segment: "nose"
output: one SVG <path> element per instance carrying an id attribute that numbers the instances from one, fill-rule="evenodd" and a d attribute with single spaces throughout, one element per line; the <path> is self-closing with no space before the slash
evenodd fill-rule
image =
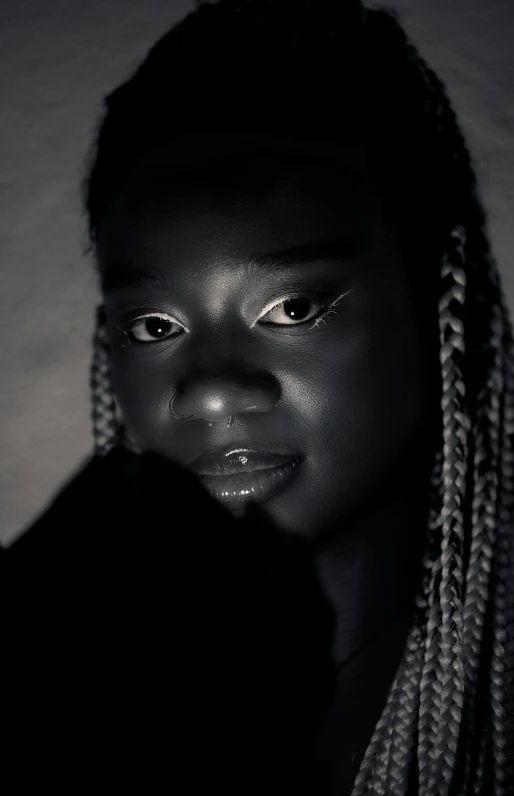
<path id="1" fill-rule="evenodd" d="M 247 376 L 230 377 L 226 376 L 214 376 L 191 380 L 183 388 L 178 390 L 173 401 L 173 409 L 176 415 L 213 422 L 221 422 L 232 416 L 250 412 L 267 412 L 272 410 L 278 402 L 280 392 L 277 380 L 268 374 L 256 374 L 251 377 Z"/>

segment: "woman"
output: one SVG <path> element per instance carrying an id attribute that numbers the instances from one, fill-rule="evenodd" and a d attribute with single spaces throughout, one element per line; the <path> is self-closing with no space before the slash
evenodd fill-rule
<path id="1" fill-rule="evenodd" d="M 505 794 L 513 791 L 512 443 L 513 437 L 512 331 L 467 149 L 442 84 L 417 53 L 390 11 L 364 9 L 358 1 L 224 0 L 200 6 L 158 42 L 133 77 L 108 97 L 84 189 L 90 234 L 102 289 L 92 373 L 95 458 L 45 518 L 3 556 L 10 589 L 25 581 L 30 596 L 15 622 L 39 640 L 45 617 L 55 616 L 49 649 L 62 649 L 63 630 L 77 612 L 89 643 L 73 638 L 67 672 L 94 671 L 96 676 L 66 720 L 73 726 L 99 692 L 100 723 L 115 728 L 117 769 L 132 772 L 134 749 L 144 749 L 145 771 L 158 770 L 170 751 L 152 706 L 163 701 L 169 661 L 163 628 L 171 606 L 186 602 L 173 614 L 174 659 L 185 687 L 184 704 L 172 697 L 182 729 L 177 755 L 211 768 L 204 782 L 189 766 L 189 793 L 211 784 L 239 792 L 390 794 Z M 202 690 L 197 650 L 204 648 L 219 662 L 209 686 Z M 96 766 L 103 753 L 113 771 L 106 732 L 92 754 Z M 151 729 L 140 748 L 127 741 L 140 726 Z M 72 515 L 84 532 L 55 532 Z M 88 544 L 88 531 L 96 520 L 101 546 Z M 72 675 L 66 677 L 74 700 L 79 699 Z"/>

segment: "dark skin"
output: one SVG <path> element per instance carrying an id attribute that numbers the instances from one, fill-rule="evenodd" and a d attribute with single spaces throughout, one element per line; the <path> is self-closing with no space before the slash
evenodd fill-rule
<path id="1" fill-rule="evenodd" d="M 430 339 L 410 282 L 399 236 L 387 226 L 363 147 L 353 144 L 335 146 L 322 138 L 225 134 L 189 136 L 143 154 L 132 166 L 109 203 L 101 225 L 98 248 L 110 337 L 113 386 L 119 408 L 140 450 L 155 452 L 186 467 L 206 449 L 225 444 L 303 456 L 295 477 L 284 490 L 259 506 L 263 516 L 284 532 L 298 534 L 312 541 L 321 582 L 338 615 L 335 657 L 341 666 L 411 599 L 417 584 L 420 547 L 425 531 L 430 443 Z M 260 255 L 313 244 L 312 261 L 261 267 L 254 262 Z M 271 305 L 295 293 L 314 293 L 298 314 L 307 321 L 296 322 L 283 303 L 270 312 Z M 160 278 L 161 284 L 121 288 L 120 284 L 144 268 Z M 196 418 L 188 421 L 172 418 L 168 402 L 177 391 L 176 411 Z M 150 314 L 156 320 L 149 325 L 139 319 Z M 314 325 L 331 304 L 332 310 Z"/>

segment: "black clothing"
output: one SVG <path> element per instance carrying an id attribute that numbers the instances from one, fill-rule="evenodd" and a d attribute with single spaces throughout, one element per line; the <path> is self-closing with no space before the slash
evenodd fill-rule
<path id="1" fill-rule="evenodd" d="M 93 457 L 33 526 L 0 556 L 4 625 L 2 746 L 6 765 L 17 763 L 19 790 L 27 779 L 71 792 L 85 786 L 148 793 L 177 788 L 177 794 L 196 794 L 212 788 L 227 794 L 280 793 L 314 795 L 349 793 L 396 667 L 409 620 L 404 618 L 351 663 L 339 683 L 335 702 L 336 676 L 331 653 L 335 617 L 315 578 L 307 542 L 275 532 L 258 514 L 239 522 L 207 494 L 184 470 L 151 455 L 137 456 L 117 447 L 105 458 Z M 333 781 L 334 765 L 317 757 L 318 729 L 323 719 L 324 751 L 340 759 L 337 789 Z M 367 667 L 372 683 L 353 692 L 348 675 L 352 666 L 355 674 Z M 344 728 L 345 700 L 365 699 L 352 708 L 352 726 Z"/>

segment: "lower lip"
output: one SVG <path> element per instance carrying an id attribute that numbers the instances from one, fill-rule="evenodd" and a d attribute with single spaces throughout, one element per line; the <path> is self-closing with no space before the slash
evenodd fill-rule
<path id="1" fill-rule="evenodd" d="M 300 460 L 296 460 L 280 466 L 226 476 L 201 476 L 201 483 L 213 497 L 230 510 L 237 510 L 243 508 L 250 502 L 260 503 L 269 499 L 283 490 L 295 476 Z"/>

